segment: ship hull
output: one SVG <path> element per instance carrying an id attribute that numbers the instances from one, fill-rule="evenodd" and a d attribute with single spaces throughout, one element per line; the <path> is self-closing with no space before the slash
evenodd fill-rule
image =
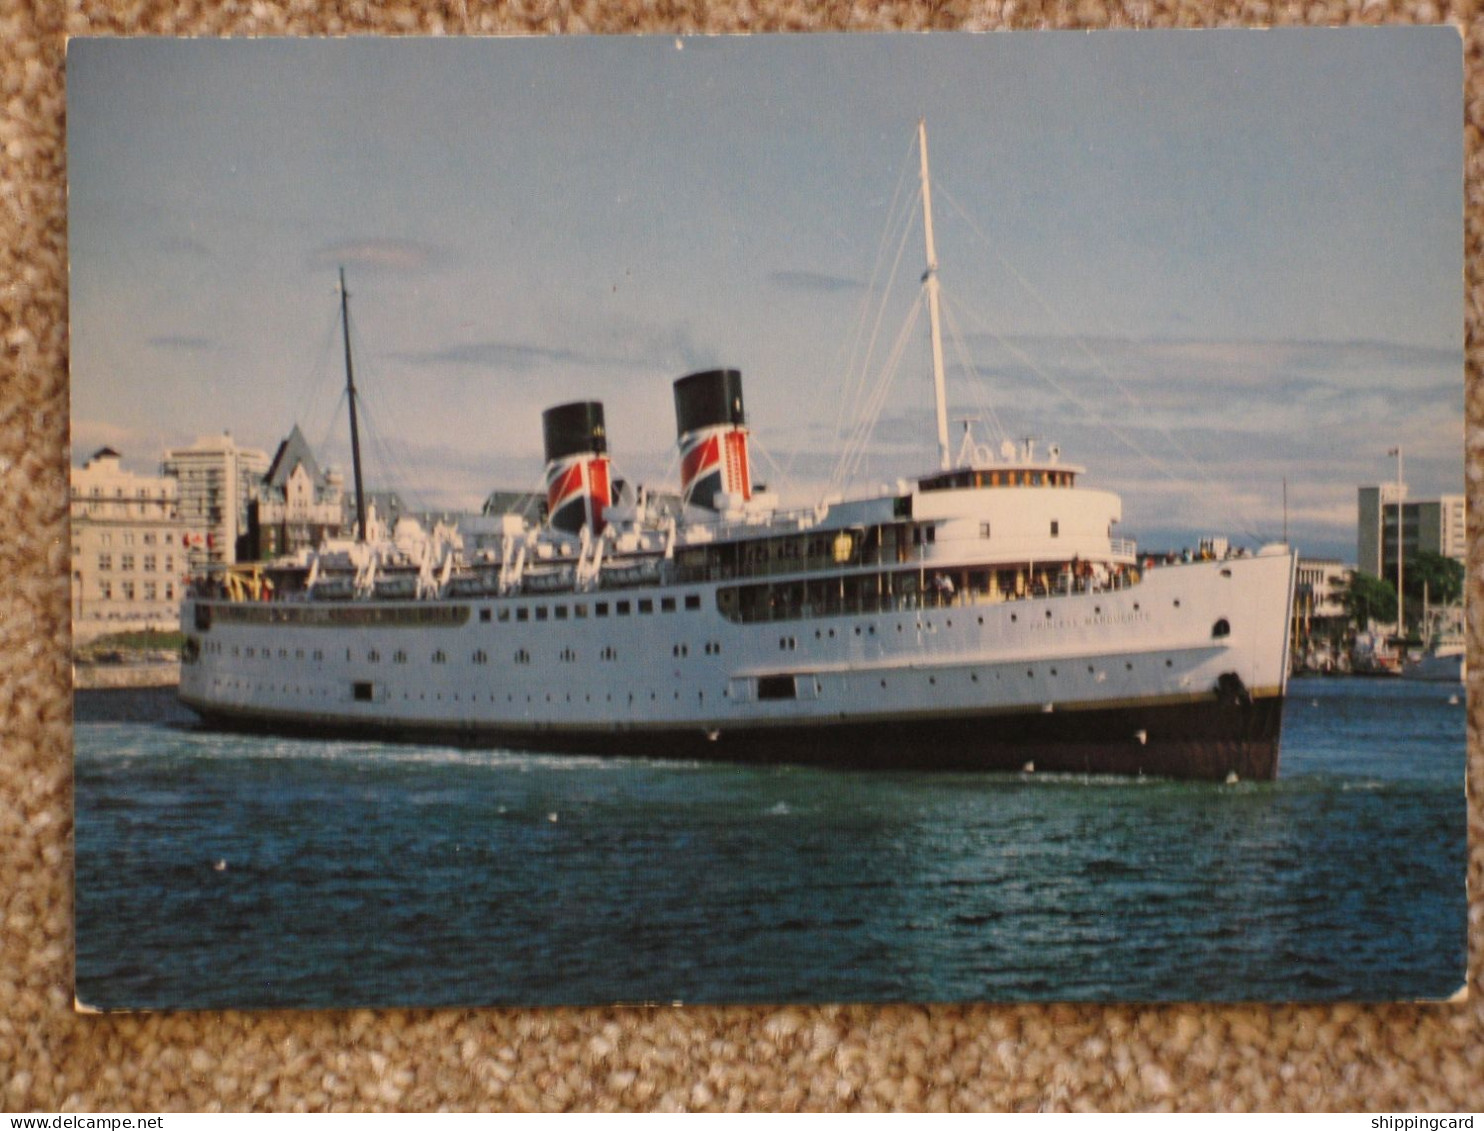
<path id="1" fill-rule="evenodd" d="M 1461 650 L 1453 653 L 1441 653 L 1425 655 L 1415 662 L 1402 667 L 1399 673 L 1403 679 L 1420 682 L 1445 683 L 1453 683 L 1460 684 L 1466 681 L 1466 657 Z"/>
<path id="2" fill-rule="evenodd" d="M 1232 696 L 1210 695 L 1187 701 L 1030 713 L 984 712 L 953 717 L 887 718 L 744 727 L 730 730 L 643 728 L 617 730 L 454 723 L 373 723 L 352 718 L 293 718 L 245 709 L 230 710 L 190 704 L 211 728 L 325 738 L 356 738 L 596 756 L 618 756 L 760 764 L 786 764 L 882 771 L 959 771 L 1151 776 L 1190 780 L 1274 780 L 1278 768 L 1284 697 Z"/>
<path id="3" fill-rule="evenodd" d="M 994 602 L 967 600 L 827 615 L 805 613 L 752 623 L 727 615 L 724 587 L 714 584 L 467 601 L 276 604 L 188 602 L 184 624 L 196 653 L 182 665 L 181 700 L 212 725 L 296 733 L 631 756 L 906 769 L 1138 774 L 1177 778 L 1267 780 L 1277 775 L 1293 565 L 1288 554 L 1157 568 L 1129 589 Z"/>

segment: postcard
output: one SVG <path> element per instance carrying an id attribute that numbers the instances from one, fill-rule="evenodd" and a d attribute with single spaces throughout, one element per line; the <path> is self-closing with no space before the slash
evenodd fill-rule
<path id="1" fill-rule="evenodd" d="M 1340 30 L 406 40 L 71 40 L 67 61 L 72 424 L 71 557 L 75 658 L 76 1006 L 88 1010 L 664 1003 L 1445 1000 L 1466 984 L 1462 46 L 1449 27 Z"/>

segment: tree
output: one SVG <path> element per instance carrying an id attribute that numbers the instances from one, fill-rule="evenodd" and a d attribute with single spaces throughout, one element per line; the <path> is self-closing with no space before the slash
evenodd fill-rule
<path id="1" fill-rule="evenodd" d="M 1432 605 L 1454 604 L 1462 598 L 1465 573 L 1463 564 L 1449 557 L 1422 550 L 1413 561 L 1406 563 L 1404 581 L 1407 600 L 1420 606 L 1424 596 L 1424 584 L 1428 602 Z"/>
<path id="2" fill-rule="evenodd" d="M 1370 621 L 1386 623 L 1395 621 L 1397 613 L 1396 589 L 1391 582 L 1357 570 L 1351 574 L 1341 599 L 1349 618 L 1358 630 L 1365 631 Z"/>

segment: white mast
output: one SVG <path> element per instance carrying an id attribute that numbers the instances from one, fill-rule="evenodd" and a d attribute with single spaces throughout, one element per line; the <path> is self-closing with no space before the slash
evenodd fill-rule
<path id="1" fill-rule="evenodd" d="M 934 242 L 929 167 L 925 123 L 925 119 L 919 119 L 919 141 L 927 266 L 922 279 L 926 287 L 929 311 L 938 440 L 941 470 L 948 470 L 951 466 L 940 324 L 938 266 Z"/>
<path id="2" fill-rule="evenodd" d="M 1405 485 L 1403 477 L 1403 447 L 1399 445 L 1389 451 L 1388 455 L 1395 457 L 1397 462 L 1397 525 L 1396 530 L 1397 576 L 1396 582 L 1397 598 L 1398 636 L 1405 641 L 1406 635 L 1404 616 L 1403 582 L 1404 578 L 1404 549 L 1403 534 Z M 1405 658 L 1405 644 L 1403 644 L 1403 658 Z"/>

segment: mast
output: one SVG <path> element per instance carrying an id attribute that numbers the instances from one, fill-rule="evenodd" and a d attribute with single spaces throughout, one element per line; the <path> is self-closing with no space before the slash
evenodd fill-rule
<path id="1" fill-rule="evenodd" d="M 938 268 L 933 231 L 930 178 L 925 123 L 925 119 L 920 119 L 918 134 L 921 163 L 921 176 L 927 265 L 922 280 L 926 287 L 928 299 L 938 442 L 941 469 L 947 471 L 952 465 L 949 441 L 940 321 Z"/>
<path id="2" fill-rule="evenodd" d="M 357 411 L 348 318 L 348 293 L 345 283 L 345 276 L 343 265 L 339 270 L 344 348 L 353 468 L 356 497 L 357 527 L 357 541 L 364 543 L 366 539 L 366 515 L 359 443 Z"/>
<path id="3" fill-rule="evenodd" d="M 1387 453 L 1395 457 L 1397 462 L 1397 518 L 1396 535 L 1397 569 L 1396 589 L 1397 593 L 1398 636 L 1405 640 L 1406 636 L 1404 613 L 1403 583 L 1404 579 L 1404 541 L 1403 536 L 1405 484 L 1403 477 L 1403 447 L 1399 445 Z M 1405 644 L 1403 644 L 1403 656 L 1405 656 Z"/>

